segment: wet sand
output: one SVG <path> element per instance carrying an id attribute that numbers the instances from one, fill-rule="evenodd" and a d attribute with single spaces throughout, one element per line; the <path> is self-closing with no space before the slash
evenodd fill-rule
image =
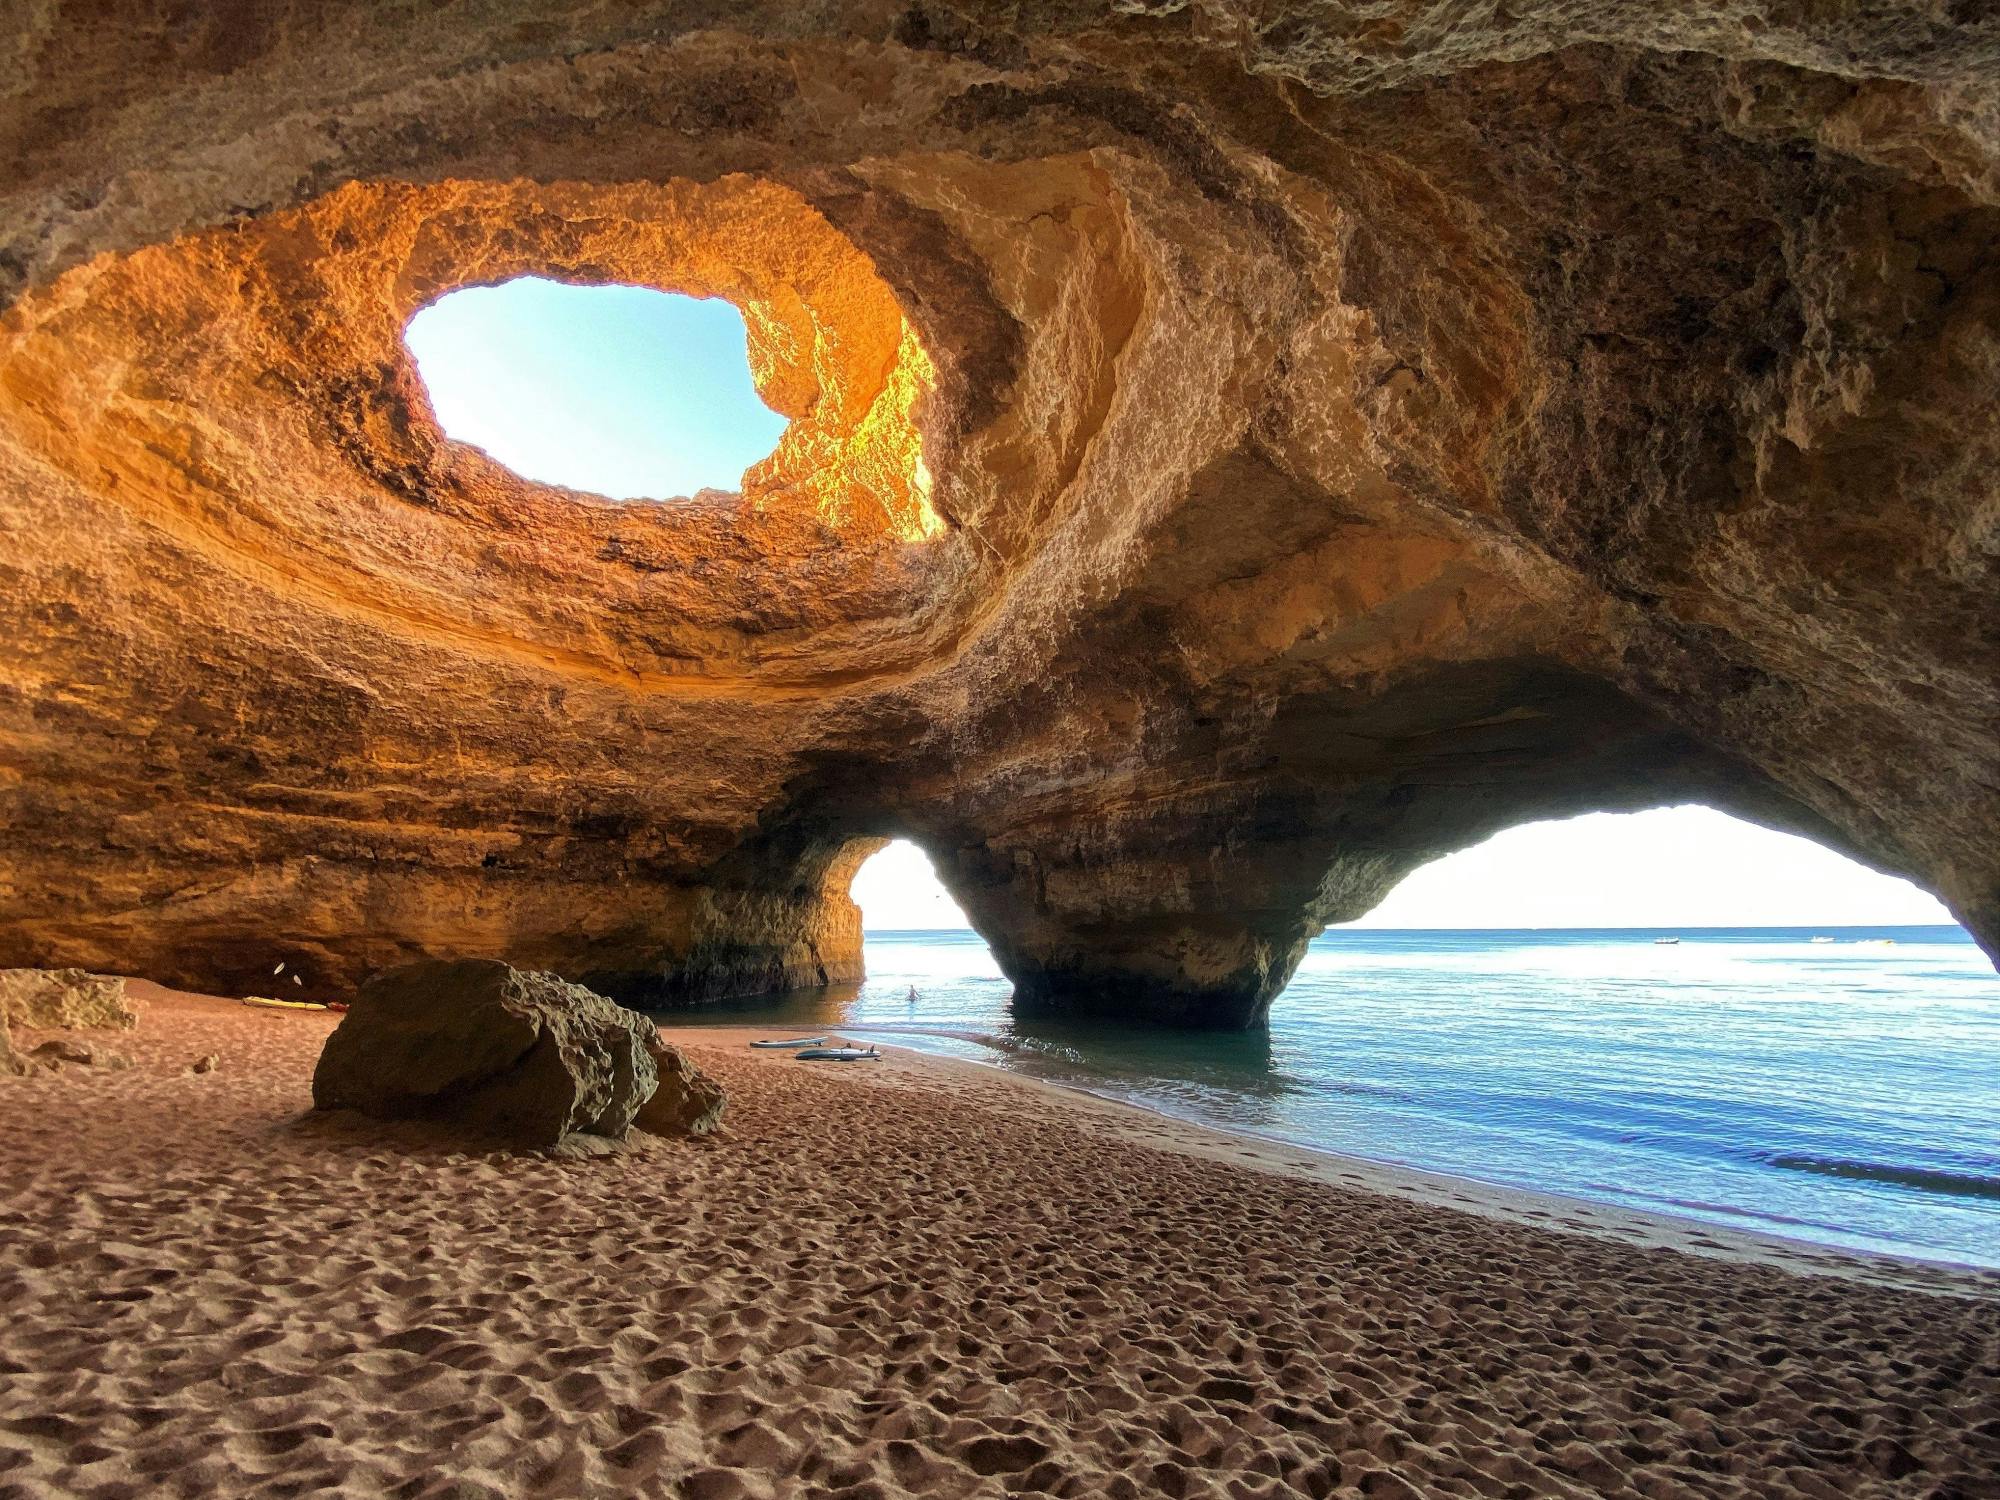
<path id="1" fill-rule="evenodd" d="M 266 1012 L 141 988 L 141 1028 L 102 1039 L 137 1065 L 0 1082 L 0 1497 L 203 1495 L 737 1496 L 1051 1493 L 1084 1496 L 2000 1496 L 2000 1282 L 1308 1154 L 1204 1130 L 967 1065 L 892 1051 L 884 1063 L 818 1067 L 744 1048 L 745 1032 L 669 1031 L 731 1090 L 722 1135 L 585 1163 L 503 1156 L 353 1119 L 303 1119 L 312 1065 L 333 1016 Z M 185 1072 L 204 1053 L 221 1056 L 216 1073 Z"/>

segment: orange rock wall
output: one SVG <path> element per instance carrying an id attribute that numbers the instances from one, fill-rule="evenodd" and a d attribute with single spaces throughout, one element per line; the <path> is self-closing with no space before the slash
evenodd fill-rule
<path id="1" fill-rule="evenodd" d="M 193 988 L 254 988 L 281 959 L 326 994 L 417 954 L 494 955 L 637 998 L 694 1000 L 858 973 L 851 869 L 884 836 L 919 837 L 1032 1009 L 1254 1024 L 1322 923 L 1361 913 L 1415 866 L 1527 817 L 1696 799 L 1809 835 L 1936 889 L 1987 944 L 2000 943 L 2000 498 L 2000 20 L 1896 4 L 1843 14 L 1594 1 L 1476 16 L 1440 4 L 1061 8 L 736 6 L 725 25 L 547 4 L 387 17 L 377 7 L 278 3 L 227 16 L 139 3 L 112 21 L 44 0 L 13 18 L 0 134 L 0 828 L 0 963 L 135 972 Z M 399 336 L 412 311 L 454 286 L 530 273 L 726 296 L 745 311 L 758 386 L 792 425 L 737 492 L 625 505 L 525 482 L 438 432 Z"/>

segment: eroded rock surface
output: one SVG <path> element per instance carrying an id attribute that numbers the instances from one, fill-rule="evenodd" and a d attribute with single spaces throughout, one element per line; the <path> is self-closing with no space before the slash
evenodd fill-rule
<path id="1" fill-rule="evenodd" d="M 58 1069 L 63 1065 L 121 1071 L 131 1067 L 131 1059 L 124 1054 L 90 1043 L 66 1038 L 55 1038 L 38 1044 L 27 1053 L 27 1061 Z"/>
<path id="2" fill-rule="evenodd" d="M 59 1038 L 46 1041 L 22 1054 L 10 1034 L 11 1028 L 55 1029 L 132 1028 L 138 1017 L 127 999 L 125 979 L 76 969 L 23 969 L 0 969 L 0 1075 L 23 1076 L 34 1073 L 39 1065 L 54 1066 L 69 1062 L 87 1066 L 98 1063 L 121 1068 L 128 1064 L 121 1056 L 82 1042 Z"/>
<path id="3" fill-rule="evenodd" d="M 362 986 L 323 1049 L 313 1079 L 314 1106 L 323 1110 L 351 1109 L 380 1118 L 435 1118 L 526 1146 L 557 1147 L 574 1135 L 619 1141 L 654 1092 L 657 1079 L 651 1053 L 658 1031 L 643 1018 L 554 975 L 522 972 L 496 960 L 418 962 L 375 976 Z"/>
<path id="4" fill-rule="evenodd" d="M 1568 0 L 1485 8 L 1430 3 L 732 6 L 727 17 L 505 0 L 472 14 L 275 3 L 245 14 L 141 3 L 99 20 L 50 0 L 9 15 L 0 142 L 0 823 L 0 962 L 114 967 L 197 989 L 254 990 L 281 960 L 320 996 L 413 957 L 484 953 L 631 999 L 689 1000 L 854 977 L 861 953 L 846 878 L 882 837 L 917 836 L 1032 1008 L 1253 1024 L 1323 923 L 1359 915 L 1417 865 L 1529 817 L 1695 799 L 1819 840 L 1935 889 L 1989 948 L 2000 942 L 2000 16 L 1978 6 L 1809 7 Z M 440 434 L 398 334 L 412 311 L 453 286 L 529 272 L 725 295 L 746 311 L 758 384 L 793 427 L 738 493 L 623 505 L 527 483 Z"/>
<path id="5" fill-rule="evenodd" d="M 659 1039 L 656 1031 L 647 1044 L 659 1081 L 651 1098 L 642 1105 L 633 1120 L 634 1127 L 649 1133 L 669 1137 L 709 1135 L 720 1125 L 726 1104 L 725 1094 L 719 1083 L 695 1066 L 681 1050 Z"/>
<path id="6" fill-rule="evenodd" d="M 15 1045 L 10 1030 L 15 1027 L 38 1029 L 130 1029 L 139 1019 L 128 1001 L 125 978 L 80 970 L 0 969 L 0 1076 L 27 1076 L 42 1066 L 58 1066 L 64 1062 L 122 1068 L 129 1064 L 122 1056 L 81 1041 L 62 1038 L 49 1039 L 23 1053 Z"/>
<path id="7" fill-rule="evenodd" d="M 0 969 L 0 1024 L 44 1029 L 133 1028 L 138 1018 L 127 997 L 125 978 L 91 973 L 81 970 Z"/>

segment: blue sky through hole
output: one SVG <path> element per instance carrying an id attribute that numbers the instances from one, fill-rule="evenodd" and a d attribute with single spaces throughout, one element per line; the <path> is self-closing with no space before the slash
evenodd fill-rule
<path id="1" fill-rule="evenodd" d="M 447 295 L 414 315 L 405 336 L 445 434 L 481 448 L 524 478 L 624 499 L 684 497 L 704 487 L 735 490 L 745 469 L 771 453 L 787 422 L 759 400 L 749 375 L 744 321 L 735 307 L 718 297 L 704 300 L 628 286 L 572 286 L 526 276 L 494 287 L 467 288 Z"/>
<path id="2" fill-rule="evenodd" d="M 1912 925 L 1953 921 L 1946 907 L 1909 882 L 1879 874 L 1811 841 L 1761 828 L 1705 807 L 1685 806 L 1631 814 L 1603 814 L 1523 825 L 1416 871 L 1358 926 L 1376 928 L 1646 927 Z M 871 931 L 967 926 L 920 848 L 900 841 L 881 851 L 856 876 L 852 890 Z"/>

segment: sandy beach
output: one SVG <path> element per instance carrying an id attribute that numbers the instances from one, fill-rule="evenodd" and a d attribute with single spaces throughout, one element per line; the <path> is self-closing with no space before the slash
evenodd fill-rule
<path id="1" fill-rule="evenodd" d="M 2000 1283 L 1993 1277 L 1837 1254 L 1305 1153 L 1206 1131 L 966 1065 L 892 1051 L 883 1063 L 820 1068 L 746 1049 L 738 1031 L 668 1031 L 731 1091 L 724 1131 L 587 1163 L 499 1155 L 404 1128 L 302 1116 L 329 1015 L 261 1012 L 139 985 L 140 1028 L 97 1038 L 134 1059 L 126 1072 L 74 1069 L 0 1085 L 0 1500 L 170 1495 L 689 1496 L 1057 1494 L 1083 1496 L 2000 1496 Z"/>

